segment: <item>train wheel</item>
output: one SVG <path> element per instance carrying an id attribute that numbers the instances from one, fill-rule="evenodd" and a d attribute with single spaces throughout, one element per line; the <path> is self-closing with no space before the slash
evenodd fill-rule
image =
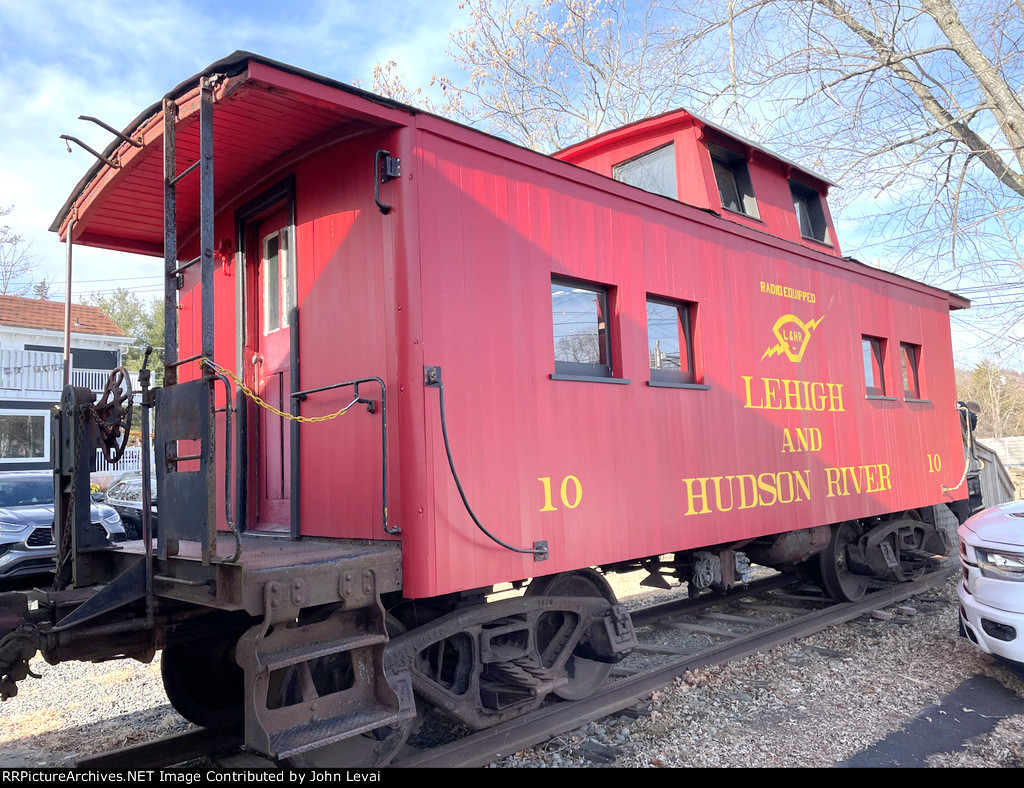
<path id="1" fill-rule="evenodd" d="M 849 570 L 847 563 L 847 547 L 856 543 L 859 535 L 858 529 L 852 523 L 841 523 L 833 527 L 832 536 L 828 547 L 820 555 L 820 566 L 822 582 L 825 590 L 830 596 L 838 601 L 856 601 L 863 597 L 867 590 L 869 583 L 868 578 L 854 574 Z"/>
<path id="2" fill-rule="evenodd" d="M 605 579 L 595 571 L 587 569 L 534 579 L 525 592 L 527 596 L 571 597 L 603 597 L 613 604 L 617 602 L 614 592 Z M 603 684 L 611 669 L 611 664 L 588 659 L 573 654 L 566 662 L 566 670 L 569 680 L 568 684 L 554 691 L 555 695 L 566 700 L 581 700 L 590 696 Z M 561 613 L 550 613 L 542 617 L 538 624 L 537 639 L 538 648 L 542 655 L 554 644 L 555 648 L 551 658 L 552 665 L 560 653 L 556 641 L 564 632 L 564 619 Z"/>
<path id="3" fill-rule="evenodd" d="M 244 679 L 242 670 L 234 660 L 234 639 L 207 639 L 188 643 L 169 645 L 163 651 L 161 661 L 161 674 L 165 691 L 173 707 L 184 717 L 197 725 L 211 729 L 241 731 L 244 725 Z"/>

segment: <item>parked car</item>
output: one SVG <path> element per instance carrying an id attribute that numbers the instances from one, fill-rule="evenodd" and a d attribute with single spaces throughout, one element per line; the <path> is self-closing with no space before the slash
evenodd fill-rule
<path id="1" fill-rule="evenodd" d="M 2 472 L 0 476 L 0 579 L 43 573 L 55 570 L 56 548 L 53 541 L 52 528 L 54 517 L 54 483 L 52 474 L 41 472 Z M 108 540 L 113 543 L 126 541 L 126 535 L 119 515 L 113 508 L 94 502 L 91 506 L 91 520 L 93 527 L 101 529 Z"/>
<path id="2" fill-rule="evenodd" d="M 960 600 L 960 633 L 985 652 L 1015 663 L 1024 664 L 1024 501 L 1014 501 L 984 510 L 967 520 L 958 530 L 963 577 L 958 589 Z"/>
<path id="3" fill-rule="evenodd" d="M 117 511 L 121 518 L 126 532 L 130 540 L 142 539 L 142 496 L 143 484 L 141 474 L 122 477 L 110 486 L 106 492 L 105 503 Z M 154 536 L 156 534 L 157 514 L 155 473 L 151 478 L 151 519 Z"/>

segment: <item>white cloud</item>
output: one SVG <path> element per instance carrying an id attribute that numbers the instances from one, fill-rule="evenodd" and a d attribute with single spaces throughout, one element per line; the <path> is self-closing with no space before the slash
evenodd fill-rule
<path id="1" fill-rule="evenodd" d="M 145 4 L 123 0 L 92 0 L 86 3 L 57 0 L 0 0 L 0 30 L 5 44 L 0 50 L 0 117 L 0 206 L 15 205 L 15 212 L 4 220 L 29 240 L 42 268 L 37 274 L 63 282 L 65 251 L 47 228 L 93 159 L 77 146 L 69 156 L 60 134 L 71 134 L 100 151 L 110 142 L 110 135 L 97 126 L 77 120 L 79 115 L 92 115 L 120 129 L 177 84 L 239 48 L 345 82 L 358 78 L 370 84 L 374 63 L 391 58 L 400 62 L 411 85 L 426 84 L 431 74 L 443 72 L 448 35 L 460 16 L 456 2 L 413 0 L 389 4 L 385 12 L 380 3 L 363 0 L 319 0 L 298 4 L 251 0 L 227 0 L 214 4 L 193 0 Z M 76 249 L 76 279 L 130 283 L 125 277 L 126 265 L 133 276 L 159 272 L 161 263 L 94 250 Z M 102 289 L 103 282 L 93 281 L 81 289 Z"/>

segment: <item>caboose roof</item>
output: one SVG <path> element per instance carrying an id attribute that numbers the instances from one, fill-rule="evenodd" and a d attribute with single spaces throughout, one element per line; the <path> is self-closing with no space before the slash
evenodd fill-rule
<path id="1" fill-rule="evenodd" d="M 815 171 L 797 163 L 759 144 L 745 138 L 697 114 L 685 109 L 677 109 L 631 123 L 621 127 L 604 132 L 555 152 L 554 157 L 565 161 L 574 162 L 582 156 L 591 154 L 605 148 L 617 147 L 627 140 L 648 134 L 665 131 L 683 126 L 695 125 L 703 129 L 711 129 L 723 137 L 733 141 L 743 147 L 761 152 L 767 157 L 780 162 L 814 180 L 831 187 L 838 185 Z"/>
<path id="2" fill-rule="evenodd" d="M 416 124 L 415 116 L 432 118 L 432 124 L 457 129 L 460 124 L 340 82 L 244 51 L 237 51 L 179 84 L 163 98 L 175 101 L 179 113 L 176 134 L 178 173 L 193 163 L 199 156 L 199 80 L 216 76 L 214 134 L 214 204 L 223 204 L 246 188 L 254 187 L 284 168 L 341 141 L 376 130 Z M 102 153 L 116 167 L 98 159 L 78 183 L 49 228 L 66 241 L 71 218 L 73 243 L 160 257 L 164 248 L 163 205 L 163 100 L 143 111 L 123 132 L 132 142 L 115 139 Z M 834 185 L 824 177 L 685 110 L 677 110 L 598 135 L 548 157 L 472 129 L 471 133 L 541 163 L 548 162 L 547 167 L 572 167 L 573 154 L 610 144 L 668 123 L 691 122 L 759 150 L 826 185 Z M 199 225 L 199 177 L 187 176 L 177 184 L 177 237 L 186 241 Z M 933 287 L 867 266 L 876 275 L 936 291 Z M 947 293 L 951 309 L 969 307 L 969 301 L 953 293 Z M 609 180 L 609 189 L 622 186 Z"/>
<path id="3" fill-rule="evenodd" d="M 199 80 L 217 75 L 214 147 L 215 185 L 214 204 L 238 192 L 241 185 L 259 182 L 272 162 L 280 167 L 283 159 L 305 157 L 332 143 L 370 130 L 408 124 L 408 116 L 420 111 L 342 83 L 239 50 L 184 81 L 164 96 L 177 102 L 179 118 L 176 134 L 178 173 L 199 156 Z M 163 255 L 163 102 L 159 101 L 138 116 L 123 132 L 142 147 L 117 139 L 103 151 L 104 157 L 120 165 L 115 168 L 98 159 L 77 185 L 49 229 L 65 237 L 70 217 L 75 216 L 74 243 L 156 256 Z M 198 177 L 188 176 L 177 185 L 178 231 L 184 233 L 198 225 Z"/>

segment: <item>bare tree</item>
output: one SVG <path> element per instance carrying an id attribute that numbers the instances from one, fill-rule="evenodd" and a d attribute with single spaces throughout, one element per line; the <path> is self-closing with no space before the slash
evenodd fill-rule
<path id="1" fill-rule="evenodd" d="M 675 26 L 670 15 L 656 2 L 628 2 L 624 0 L 544 0 L 533 4 L 509 0 L 466 0 L 463 5 L 469 11 L 471 24 L 453 35 L 450 53 L 458 66 L 469 74 L 463 109 L 467 119 L 483 124 L 490 132 L 535 149 L 552 151 L 595 134 L 682 105 L 701 107 L 707 95 L 699 76 L 703 69 L 697 52 Z"/>
<path id="2" fill-rule="evenodd" d="M 719 116 L 734 116 L 742 128 L 755 129 L 760 140 L 829 174 L 844 187 L 831 200 L 844 218 L 857 219 L 866 238 L 855 254 L 941 285 L 970 288 L 967 294 L 980 298 L 980 317 L 1002 319 L 987 328 L 996 337 L 1010 336 L 1019 317 L 1018 298 L 1004 295 L 1008 284 L 1018 296 L 1024 283 L 1024 258 L 1019 244 L 1024 198 L 1024 108 L 1018 91 L 1024 79 L 1024 9 L 1020 0 L 961 3 L 944 0 L 694 0 L 676 6 L 686 36 L 701 38 L 725 66 L 730 78 L 716 108 Z"/>
<path id="3" fill-rule="evenodd" d="M 30 253 L 28 243 L 8 225 L 4 224 L 0 228 L 0 295 L 24 295 L 32 287 L 26 278 L 37 266 L 37 261 Z M 0 207 L 0 218 L 8 216 L 13 212 L 13 206 Z"/>
<path id="4" fill-rule="evenodd" d="M 958 398 L 964 401 L 974 400 L 982 407 L 976 433 L 980 438 L 995 437 L 1008 437 L 1024 435 L 1024 375 L 1000 365 L 986 358 L 971 370 L 957 370 L 957 388 Z"/>
<path id="5" fill-rule="evenodd" d="M 457 89 L 447 76 L 432 76 L 428 86 L 440 89 L 442 97 L 440 101 L 434 100 L 422 87 L 408 88 L 399 72 L 399 65 L 394 59 L 383 63 L 378 63 L 374 68 L 372 91 L 376 94 L 450 118 L 462 118 L 464 114 L 462 91 Z M 356 79 L 355 84 L 360 84 Z"/>
<path id="6" fill-rule="evenodd" d="M 852 228 L 844 234 L 845 245 L 857 258 L 968 294 L 980 308 L 969 310 L 983 342 L 1013 338 L 1024 293 L 1024 218 L 1024 105 L 1018 91 L 1024 80 L 1024 1 L 1014 0 L 730 0 L 464 0 L 471 23 L 452 36 L 450 55 L 469 74 L 465 87 L 447 89 L 460 97 L 457 118 L 545 152 L 664 110 L 682 106 L 717 119 L 738 132 L 822 172 L 842 185 L 830 195 L 833 213 Z"/>

